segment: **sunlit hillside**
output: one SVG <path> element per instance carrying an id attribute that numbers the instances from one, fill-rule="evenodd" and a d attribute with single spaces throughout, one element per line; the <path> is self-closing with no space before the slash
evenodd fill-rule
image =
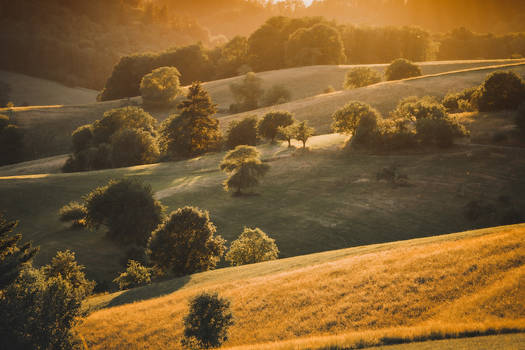
<path id="1" fill-rule="evenodd" d="M 524 330 L 525 310 L 522 302 L 525 292 L 520 286 L 525 270 L 525 225 L 518 225 L 372 246 L 366 246 L 198 274 L 141 288 L 94 298 L 88 302 L 91 308 L 105 308 L 90 315 L 78 329 L 91 349 L 154 349 L 177 348 L 181 337 L 183 316 L 187 311 L 188 299 L 203 290 L 216 291 L 231 299 L 235 322 L 225 347 L 242 345 L 239 349 L 303 349 L 354 348 L 406 341 L 454 337 L 463 333 L 476 334 Z M 261 346 L 254 344 L 272 342 Z"/>

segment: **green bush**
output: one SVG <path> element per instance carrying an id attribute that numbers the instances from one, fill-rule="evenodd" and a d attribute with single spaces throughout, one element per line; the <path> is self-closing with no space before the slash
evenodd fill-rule
<path id="1" fill-rule="evenodd" d="M 350 89 L 362 87 L 370 85 L 375 84 L 381 81 L 381 77 L 378 72 L 370 68 L 366 67 L 355 67 L 346 72 L 345 79 L 343 86 L 346 89 Z"/>
<path id="2" fill-rule="evenodd" d="M 97 228 L 103 225 L 108 228 L 108 237 L 116 241 L 127 245 L 134 244 L 145 246 L 151 233 L 162 221 L 164 209 L 160 202 L 154 199 L 151 187 L 136 180 L 128 179 L 123 179 L 118 181 L 112 180 L 106 185 L 95 189 L 88 194 L 85 198 L 87 212 L 86 221 L 89 228 Z"/>
<path id="3" fill-rule="evenodd" d="M 219 297 L 217 293 L 208 293 L 204 292 L 191 300 L 189 304 L 189 311 L 187 315 L 184 319 L 184 337 L 182 341 L 182 345 L 190 349 L 205 349 L 218 347 L 228 339 L 228 330 L 234 323 L 229 300 Z"/>
<path id="4" fill-rule="evenodd" d="M 119 287 L 120 290 L 128 289 L 146 285 L 151 283 L 151 274 L 148 268 L 144 267 L 138 262 L 133 260 L 129 260 L 127 268 L 125 272 L 121 273 L 118 277 L 113 280 Z"/>
<path id="5" fill-rule="evenodd" d="M 258 126 L 258 132 L 259 136 L 269 139 L 273 143 L 275 139 L 279 127 L 285 127 L 294 123 L 293 115 L 289 112 L 285 111 L 272 111 L 265 114 L 263 118 L 259 121 Z"/>
<path id="6" fill-rule="evenodd" d="M 421 76 L 421 71 L 419 67 L 406 59 L 400 58 L 393 61 L 387 68 L 385 72 L 385 77 L 387 81 L 398 80 L 412 77 Z"/>
<path id="7" fill-rule="evenodd" d="M 151 262 L 164 272 L 170 271 L 177 276 L 182 276 L 197 272 L 213 269 L 224 252 L 224 241 L 221 236 L 215 235 L 216 227 L 210 219 L 208 211 L 203 211 L 198 208 L 188 206 L 172 212 L 167 219 L 152 232 L 148 244 L 148 255 Z"/>
<path id="8" fill-rule="evenodd" d="M 243 265 L 278 259 L 277 258 L 279 253 L 275 240 L 267 236 L 263 231 L 258 228 L 253 229 L 245 227 L 243 231 L 237 239 L 231 243 L 230 248 L 224 258 L 233 266 Z"/>
<path id="9" fill-rule="evenodd" d="M 448 93 L 443 99 L 442 104 L 446 109 L 448 113 L 456 113 L 473 111 L 475 108 L 472 103 L 472 99 L 474 94 L 479 88 L 476 87 L 472 88 L 467 88 L 460 92 L 456 93 Z"/>
<path id="10" fill-rule="evenodd" d="M 180 76 L 180 72 L 174 67 L 162 67 L 154 69 L 151 73 L 145 75 L 140 82 L 140 91 L 143 99 L 143 103 L 147 106 L 156 107 L 168 107 L 172 106 L 176 98 L 181 92 L 180 84 L 179 80 Z"/>
<path id="11" fill-rule="evenodd" d="M 255 146 L 258 140 L 257 129 L 257 125 L 258 121 L 256 117 L 252 116 L 251 117 L 247 117 L 239 121 L 235 120 L 229 124 L 226 139 L 226 146 L 230 149 L 234 148 L 239 145 L 246 145 Z"/>
<path id="12" fill-rule="evenodd" d="M 224 181 L 224 189 L 227 191 L 232 191 L 236 195 L 240 195 L 243 189 L 251 188 L 259 184 L 259 179 L 266 174 L 269 169 L 268 165 L 263 163 L 260 159 L 260 154 L 255 147 L 242 145 L 228 152 L 223 159 L 220 165 L 220 169 L 228 174 L 228 178 Z"/>
<path id="13" fill-rule="evenodd" d="M 510 109 L 516 109 L 521 103 L 525 101 L 525 83 L 522 78 L 512 71 L 499 71 L 489 74 L 484 82 L 479 88 L 475 95 L 475 103 L 480 111 L 496 111 Z"/>
<path id="14" fill-rule="evenodd" d="M 111 158 L 114 167 L 124 167 L 145 164 L 150 164 L 158 161 L 160 153 L 156 139 L 148 132 L 140 129 L 122 129 L 115 133 L 111 139 Z"/>
<path id="15" fill-rule="evenodd" d="M 258 77 L 252 71 L 246 74 L 241 83 L 233 83 L 229 86 L 236 103 L 230 105 L 230 111 L 234 113 L 257 109 L 259 105 L 259 100 L 263 97 L 264 91 L 262 87 L 262 79 Z"/>
<path id="16" fill-rule="evenodd" d="M 72 228 L 81 228 L 86 226 L 86 222 L 87 210 L 85 206 L 75 201 L 73 201 L 62 207 L 59 211 L 59 217 L 60 221 L 65 222 L 72 222 Z"/>

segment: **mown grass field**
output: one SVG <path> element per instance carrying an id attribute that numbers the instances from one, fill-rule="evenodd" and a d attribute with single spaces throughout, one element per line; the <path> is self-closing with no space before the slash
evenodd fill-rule
<path id="1" fill-rule="evenodd" d="M 505 69 L 506 65 L 515 65 L 522 61 L 510 60 L 494 60 L 490 61 L 461 61 L 427 62 L 421 64 L 423 74 L 435 74 L 466 69 L 475 70 L 447 75 L 394 82 L 387 82 L 364 88 L 348 91 L 339 91 L 328 94 L 321 93 L 329 85 L 340 90 L 346 71 L 353 66 L 313 66 L 258 73 L 264 82 L 263 87 L 267 88 L 275 84 L 282 84 L 292 91 L 293 102 L 277 106 L 229 116 L 227 111 L 230 104 L 234 102 L 229 87 L 231 83 L 240 81 L 242 77 L 229 78 L 205 83 L 204 87 L 208 90 L 213 101 L 219 105 L 220 112 L 216 116 L 221 122 L 221 127 L 224 131 L 232 120 L 254 114 L 261 115 L 272 109 L 284 109 L 295 113 L 298 119 L 307 120 L 316 128 L 319 135 L 329 132 L 330 117 L 333 112 L 350 100 L 355 99 L 370 103 L 385 113 L 391 110 L 401 98 L 413 95 L 432 95 L 441 96 L 452 90 L 457 90 L 477 85 L 485 79 L 486 74 L 496 69 Z M 77 127 L 101 118 L 104 112 L 110 109 L 132 104 L 141 104 L 141 98 L 133 98 L 92 104 L 69 106 L 22 107 L 11 110 L 0 109 L 0 113 L 7 113 L 18 124 L 26 130 L 26 143 L 28 147 L 30 160 L 70 152 L 70 135 Z M 172 111 L 151 111 L 158 120 L 165 119 Z M 512 68 L 521 74 L 525 74 L 525 64 Z M 374 69 L 383 71 L 387 65 L 370 65 Z M 489 69 L 481 68 L 497 64 L 504 67 Z"/>
<path id="2" fill-rule="evenodd" d="M 257 226 L 277 240 L 282 257 L 286 257 L 352 246 L 420 237 L 500 224 L 497 217 L 484 217 L 476 221 L 469 221 L 464 214 L 464 207 L 470 200 L 482 200 L 499 205 L 498 198 L 505 195 L 508 203 L 522 212 L 525 207 L 525 149 L 484 146 L 462 146 L 438 153 L 433 150 L 408 154 L 376 155 L 356 154 L 349 156 L 336 149 L 343 144 L 344 137 L 335 134 L 312 138 L 312 151 L 305 154 L 295 153 L 283 145 L 263 145 L 259 147 L 271 168 L 254 196 L 234 197 L 224 191 L 221 184 L 226 176 L 218 170 L 218 165 L 225 153 L 211 154 L 193 160 L 72 174 L 48 173 L 23 175 L 23 165 L 0 168 L 0 206 L 10 218 L 21 220 L 20 229 L 26 239 L 32 240 L 42 248 L 36 262 L 45 264 L 58 250 L 70 249 L 76 252 L 79 261 L 87 267 L 88 275 L 98 280 L 112 280 L 122 268 L 120 261 L 124 251 L 104 238 L 104 229 L 94 232 L 72 230 L 58 221 L 57 213 L 60 207 L 72 200 L 78 200 L 95 187 L 103 185 L 112 178 L 133 177 L 152 185 L 157 198 L 171 211 L 189 204 L 208 210 L 221 235 L 230 242 L 237 237 L 245 226 Z M 409 186 L 398 187 L 376 180 L 376 174 L 384 168 L 395 165 L 408 176 Z M 501 204 L 498 215 L 506 213 L 507 207 Z M 38 168 L 38 162 L 29 162 L 30 169 Z"/>
<path id="3" fill-rule="evenodd" d="M 348 349 L 423 340 L 521 331 L 525 331 L 525 290 L 522 286 L 525 269 L 525 224 L 385 244 L 358 247 L 264 263 L 202 273 L 124 292 L 93 298 L 88 306 L 93 309 L 104 308 L 92 313 L 77 329 L 91 349 L 155 349 L 178 348 L 183 328 L 182 318 L 187 311 L 187 301 L 201 291 L 216 291 L 231 300 L 236 322 L 224 347 L 240 349 Z M 523 340 L 515 337 L 514 342 Z"/>

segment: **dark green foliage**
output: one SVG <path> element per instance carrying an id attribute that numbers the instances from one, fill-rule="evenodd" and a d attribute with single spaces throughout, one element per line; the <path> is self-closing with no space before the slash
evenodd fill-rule
<path id="1" fill-rule="evenodd" d="M 203 154 L 207 152 L 217 150 L 220 146 L 221 136 L 217 119 L 212 118 L 212 115 L 216 113 L 216 105 L 213 104 L 206 90 L 204 90 L 199 82 L 195 82 L 191 86 L 185 100 L 179 104 L 180 114 L 171 116 L 162 123 L 160 130 L 160 145 L 163 154 L 172 159 L 183 158 L 188 158 Z"/>
<path id="2" fill-rule="evenodd" d="M 353 68 L 348 71 L 345 76 L 345 80 L 342 86 L 346 89 L 350 89 L 362 87 L 370 85 L 375 84 L 381 81 L 381 77 L 378 72 L 370 68 L 366 67 L 356 67 L 358 68 Z"/>
<path id="3" fill-rule="evenodd" d="M 77 263 L 75 259 L 75 253 L 68 250 L 64 251 L 58 251 L 55 257 L 52 258 L 51 263 L 42 267 L 42 271 L 47 279 L 57 278 L 60 277 L 69 283 L 74 290 L 84 298 L 90 295 L 93 291 L 95 284 L 95 282 L 87 280 L 83 271 L 85 267 Z"/>
<path id="4" fill-rule="evenodd" d="M 59 217 L 60 221 L 65 222 L 72 222 L 72 228 L 81 228 L 86 226 L 86 221 L 85 221 L 87 214 L 87 210 L 84 205 L 77 202 L 73 201 L 62 207 L 59 211 Z"/>
<path id="5" fill-rule="evenodd" d="M 231 243 L 230 248 L 225 257 L 227 261 L 229 261 L 232 266 L 244 265 L 277 259 L 279 252 L 275 240 L 271 238 L 258 228 L 249 228 L 245 227 L 243 231 L 237 239 Z"/>
<path id="6" fill-rule="evenodd" d="M 279 127 L 285 127 L 294 123 L 293 115 L 289 112 L 285 111 L 271 111 L 273 112 L 266 113 L 263 118 L 259 121 L 258 126 L 258 133 L 260 136 L 270 140 L 273 143 L 277 134 Z"/>
<path id="7" fill-rule="evenodd" d="M 86 221 L 89 228 L 97 228 L 104 224 L 108 229 L 108 237 L 118 242 L 125 244 L 132 244 L 145 245 L 150 234 L 162 220 L 163 214 L 163 207 L 160 202 L 154 199 L 151 187 L 135 180 L 127 179 L 117 180 L 119 181 L 112 180 L 106 185 L 95 189 L 85 197 L 87 213 Z"/>
<path id="8" fill-rule="evenodd" d="M 9 117 L 4 115 L 0 115 L 0 165 L 10 164 L 15 163 L 21 161 L 24 155 L 24 144 L 23 140 L 24 136 L 23 131 L 16 125 L 10 123 Z"/>
<path id="9" fill-rule="evenodd" d="M 522 103 L 521 103 L 517 111 L 516 117 L 515 118 L 515 122 L 518 129 L 520 133 L 524 136 L 525 136 L 525 102 L 524 102 Z"/>
<path id="10" fill-rule="evenodd" d="M 412 77 L 421 76 L 421 71 L 419 67 L 408 60 L 400 58 L 393 61 L 387 68 L 385 72 L 385 78 L 387 81 L 398 80 Z"/>
<path id="11" fill-rule="evenodd" d="M 448 113 L 457 113 L 462 112 L 473 111 L 474 107 L 472 104 L 472 98 L 474 94 L 479 88 L 476 87 L 472 88 L 468 88 L 458 93 L 448 93 L 443 99 L 442 104 L 446 109 Z"/>
<path id="12" fill-rule="evenodd" d="M 121 273 L 118 277 L 113 280 L 119 287 L 120 290 L 133 288 L 149 284 L 151 283 L 151 274 L 148 268 L 144 267 L 138 262 L 133 260 L 129 260 L 127 268 L 125 272 Z"/>
<path id="13" fill-rule="evenodd" d="M 142 79 L 140 85 L 140 90 L 143 102 L 146 106 L 164 108 L 170 107 L 174 102 L 176 98 L 181 92 L 179 79 L 180 77 L 180 72 L 174 67 L 161 67 L 155 69 L 150 73 L 145 75 Z"/>
<path id="14" fill-rule="evenodd" d="M 296 124 L 292 124 L 284 127 L 282 126 L 278 127 L 277 132 L 277 138 L 288 142 L 288 147 L 291 147 L 291 141 L 293 138 L 294 140 Z"/>
<path id="15" fill-rule="evenodd" d="M 223 254 L 225 249 L 224 245 L 225 241 L 221 236 L 215 234 L 217 229 L 209 217 L 209 213 L 198 208 L 188 206 L 172 212 L 167 219 L 152 232 L 148 244 L 148 255 L 152 263 L 165 272 L 169 271 L 178 276 L 182 276 L 197 272 L 213 269 Z"/>
<path id="16" fill-rule="evenodd" d="M 158 160 L 159 152 L 155 131 L 156 121 L 150 114 L 137 107 L 122 107 L 105 112 L 103 118 L 90 124 L 79 127 L 72 133 L 73 153 L 63 167 L 64 172 L 92 170 L 120 167 L 152 163 Z"/>
<path id="17" fill-rule="evenodd" d="M 23 350 L 71 349 L 73 345 L 73 338 L 71 330 L 81 315 L 81 309 L 82 301 L 85 295 L 81 289 L 77 289 L 65 278 L 60 275 L 53 277 L 47 277 L 42 271 L 32 268 L 25 268 L 16 281 L 7 287 L 0 297 L 0 348 L 4 349 Z"/>
<path id="18" fill-rule="evenodd" d="M 5 288 L 17 278 L 21 270 L 26 263 L 30 262 L 37 252 L 39 248 L 33 248 L 29 242 L 19 246 L 19 243 L 22 238 L 21 234 L 10 235 L 19 223 L 11 220 L 11 222 L 7 221 L 3 214 L 0 213 L 0 291 Z"/>
<path id="19" fill-rule="evenodd" d="M 475 95 L 475 103 L 480 111 L 496 111 L 508 109 L 516 109 L 521 103 L 525 101 L 525 83 L 522 78 L 512 71 L 500 71 L 489 74 L 484 82 L 479 88 Z"/>
<path id="20" fill-rule="evenodd" d="M 380 142 L 380 136 L 378 125 L 382 120 L 380 115 L 376 111 L 372 109 L 370 113 L 364 113 L 359 119 L 357 127 L 352 137 L 348 146 L 355 149 L 366 147 L 373 147 L 377 146 Z"/>
<path id="21" fill-rule="evenodd" d="M 263 97 L 264 90 L 262 87 L 262 79 L 256 76 L 252 71 L 246 74 L 241 83 L 238 84 L 234 83 L 230 84 L 229 88 L 233 95 L 234 99 L 237 103 L 230 105 L 230 111 L 234 113 L 257 109 L 259 105 L 259 100 Z"/>
<path id="22" fill-rule="evenodd" d="M 305 149 L 307 140 L 314 134 L 315 129 L 311 127 L 308 126 L 306 121 L 304 121 L 295 126 L 294 130 L 294 138 L 299 141 L 303 142 L 303 149 Z"/>
<path id="23" fill-rule="evenodd" d="M 362 118 L 369 117 L 374 120 L 377 120 L 379 116 L 378 112 L 368 104 L 356 101 L 352 101 L 336 111 L 332 116 L 333 121 L 332 126 L 333 131 L 340 133 L 351 135 L 355 135 L 358 126 Z"/>
<path id="24" fill-rule="evenodd" d="M 269 89 L 267 90 L 262 98 L 262 105 L 266 106 L 270 106 L 285 103 L 290 101 L 292 96 L 290 91 L 286 87 L 282 85 L 274 85 Z"/>
<path id="25" fill-rule="evenodd" d="M 224 298 L 219 297 L 217 293 L 208 293 L 204 292 L 191 300 L 188 314 L 184 319 L 184 338 L 181 345 L 191 349 L 205 349 L 218 347 L 228 339 L 228 330 L 234 323 L 230 307 L 230 301 Z"/>
<path id="26" fill-rule="evenodd" d="M 255 147 L 251 146 L 240 145 L 233 150 L 229 151 L 223 159 L 220 165 L 220 169 L 228 174 L 228 178 L 224 181 L 224 187 L 226 191 L 232 191 L 236 195 L 240 195 L 242 190 L 244 189 L 253 187 L 259 184 L 259 179 L 266 174 L 270 167 L 260 161 L 260 154 Z"/>
<path id="27" fill-rule="evenodd" d="M 247 117 L 239 121 L 235 120 L 230 123 L 228 127 L 228 131 L 226 139 L 226 146 L 230 149 L 234 148 L 239 145 L 248 145 L 255 146 L 258 140 L 257 133 L 257 118 L 252 116 L 253 117 Z"/>

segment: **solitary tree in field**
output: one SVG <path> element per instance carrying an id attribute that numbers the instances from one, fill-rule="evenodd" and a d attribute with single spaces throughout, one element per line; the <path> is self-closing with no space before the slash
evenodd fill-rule
<path id="1" fill-rule="evenodd" d="M 168 107 L 172 105 L 177 97 L 181 92 L 179 79 L 180 77 L 180 72 L 174 67 L 159 67 L 143 77 L 140 84 L 140 89 L 144 104 L 149 106 Z"/>
<path id="2" fill-rule="evenodd" d="M 210 219 L 208 212 L 195 207 L 187 206 L 172 212 L 167 219 L 152 233 L 148 243 L 148 254 L 151 261 L 163 271 L 170 271 L 178 276 L 187 275 L 196 272 L 209 270 L 214 268 L 225 250 L 224 245 L 225 241 L 220 235 L 215 235 L 216 227 Z"/>
<path id="3" fill-rule="evenodd" d="M 202 348 L 206 349 L 220 347 L 220 345 L 228 339 L 228 329 L 234 324 L 233 317 L 230 307 L 230 301 L 224 298 L 219 297 L 217 293 L 208 293 L 204 292 L 191 300 L 189 306 L 189 313 L 184 319 L 184 337 L 182 341 L 182 345 L 190 349 Z"/>
<path id="4" fill-rule="evenodd" d="M 345 79 L 343 85 L 345 89 L 350 89 L 362 87 L 370 85 L 377 83 L 381 81 L 381 77 L 378 72 L 370 68 L 366 67 L 358 67 L 349 70 L 346 74 Z"/>
<path id="5" fill-rule="evenodd" d="M 370 115 L 378 115 L 378 112 L 369 105 L 365 103 L 362 103 L 357 101 L 353 101 L 348 103 L 344 106 L 336 111 L 332 116 L 333 121 L 332 125 L 332 129 L 336 132 L 351 135 L 355 134 L 360 121 L 364 117 Z"/>
<path id="6" fill-rule="evenodd" d="M 229 124 L 228 131 L 226 139 L 226 144 L 228 148 L 232 149 L 239 145 L 248 145 L 255 146 L 257 142 L 258 138 L 257 131 L 257 118 L 253 116 L 247 117 L 239 121 L 233 121 Z"/>
<path id="7" fill-rule="evenodd" d="M 266 174 L 270 167 L 260 161 L 260 154 L 255 147 L 242 145 L 230 151 L 226 155 L 220 165 L 220 169 L 227 173 L 229 175 L 227 179 L 224 183 L 225 190 L 229 191 L 233 191 L 235 195 L 240 195 L 242 190 L 244 189 L 253 187 L 259 184 L 259 179 Z"/>
<path id="8" fill-rule="evenodd" d="M 258 228 L 249 228 L 245 227 L 244 230 L 236 240 L 232 242 L 230 248 L 225 257 L 227 261 L 229 261 L 232 266 L 248 264 L 277 259 L 279 252 L 275 240 L 267 236 L 263 231 Z"/>
<path id="9" fill-rule="evenodd" d="M 480 111 L 495 111 L 509 109 L 516 109 L 521 103 L 525 101 L 525 81 L 515 73 L 511 71 L 498 71 L 490 74 L 479 88 L 475 95 L 475 101 Z"/>
<path id="10" fill-rule="evenodd" d="M 406 59 L 400 58 L 393 61 L 387 68 L 385 72 L 385 77 L 387 81 L 398 80 L 413 77 L 419 76 L 422 74 L 419 67 Z"/>
<path id="11" fill-rule="evenodd" d="M 259 135 L 267 139 L 270 139 L 273 144 L 279 127 L 285 127 L 293 124 L 294 120 L 293 116 L 290 112 L 284 111 L 271 111 L 273 112 L 266 113 L 263 118 L 259 122 L 258 127 L 258 131 Z"/>
<path id="12" fill-rule="evenodd" d="M 239 112 L 257 109 L 259 104 L 259 100 L 263 97 L 264 90 L 262 87 L 262 79 L 256 76 L 256 73 L 250 72 L 246 74 L 241 83 L 233 83 L 230 85 L 230 89 L 236 102 L 229 107 L 232 112 Z"/>
<path id="13" fill-rule="evenodd" d="M 217 111 L 208 94 L 202 87 L 200 82 L 194 82 L 189 89 L 186 99 L 177 106 L 181 110 L 180 114 L 171 116 L 162 123 L 160 133 L 160 143 L 162 151 L 171 158 L 187 158 L 196 156 L 218 148 L 221 136 L 220 133 L 218 120 L 211 117 Z"/>
<path id="14" fill-rule="evenodd" d="M 308 126 L 306 121 L 303 121 L 296 126 L 294 130 L 294 138 L 299 141 L 303 142 L 303 149 L 305 149 L 307 140 L 314 134 L 314 128 Z"/>

